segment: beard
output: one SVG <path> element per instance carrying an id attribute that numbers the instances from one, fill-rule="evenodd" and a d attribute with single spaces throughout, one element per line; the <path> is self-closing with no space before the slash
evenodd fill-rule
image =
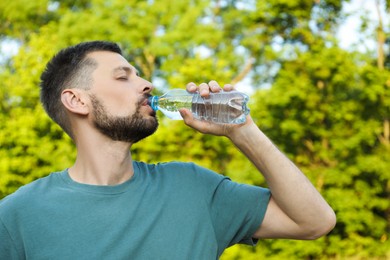
<path id="1" fill-rule="evenodd" d="M 145 96 L 143 100 L 141 98 L 136 106 L 136 110 L 133 115 L 125 116 L 113 116 L 108 113 L 100 100 L 94 95 L 90 95 L 91 100 L 93 108 L 94 124 L 95 126 L 101 133 L 110 138 L 114 141 L 121 141 L 131 143 L 135 143 L 147 137 L 152 134 L 157 130 L 158 126 L 158 122 L 154 111 L 153 117 L 148 119 L 143 117 L 140 111 L 142 106 L 142 102 L 148 96 Z"/>

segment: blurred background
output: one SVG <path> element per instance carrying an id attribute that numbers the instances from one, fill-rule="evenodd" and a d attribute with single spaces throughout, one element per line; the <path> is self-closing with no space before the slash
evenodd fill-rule
<path id="1" fill-rule="evenodd" d="M 214 79 L 222 84 L 235 83 L 238 89 L 250 95 L 251 115 L 259 126 L 307 175 L 335 210 L 338 220 L 336 228 L 327 236 L 316 241 L 262 240 L 254 247 L 236 245 L 226 250 L 221 259 L 390 259 L 390 19 L 390 0 L 188 0 L 173 1 L 167 0 L 60 0 L 14 0 L 0 2 L 0 198 L 10 194 L 22 185 L 71 165 L 75 157 L 75 149 L 70 139 L 45 114 L 39 102 L 39 77 L 46 63 L 59 49 L 87 40 L 104 40 L 115 41 L 123 48 L 125 57 L 140 70 L 141 75 L 157 86 L 154 94 L 159 95 L 170 88 L 184 88 L 187 82 L 202 83 Z M 166 119 L 159 113 L 160 127 L 156 134 L 133 146 L 132 153 L 135 159 L 152 163 L 173 160 L 191 161 L 210 168 L 239 182 L 265 186 L 264 180 L 255 169 L 226 139 L 199 134 L 184 126 L 183 122 Z"/>

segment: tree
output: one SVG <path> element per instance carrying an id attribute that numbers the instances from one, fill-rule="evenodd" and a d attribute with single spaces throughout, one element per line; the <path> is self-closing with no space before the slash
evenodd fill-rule
<path id="1" fill-rule="evenodd" d="M 390 205 L 388 200 L 389 192 L 389 146 L 381 144 L 380 137 L 383 133 L 379 110 L 386 109 L 380 100 L 389 100 L 389 94 L 385 94 L 390 74 L 381 72 L 374 66 L 370 64 L 359 65 L 359 60 L 351 59 L 351 54 L 334 48 L 320 48 L 318 52 L 302 53 L 296 59 L 285 63 L 278 75 L 272 88 L 267 91 L 261 91 L 257 94 L 259 111 L 258 120 L 263 123 L 263 128 L 274 141 L 304 170 L 335 209 L 338 220 L 337 226 L 328 237 L 312 243 L 310 247 L 301 242 L 288 242 L 290 252 L 297 256 L 307 256 L 304 252 L 314 258 L 335 255 L 369 257 L 386 255 L 389 243 L 387 236 L 389 225 L 387 212 Z M 274 255 L 285 241 L 277 241 L 268 246 L 276 249 L 270 252 Z M 370 80 L 375 78 L 375 83 Z"/>
<path id="2" fill-rule="evenodd" d="M 39 77 L 44 65 L 56 51 L 63 47 L 83 41 L 101 39 L 118 42 L 122 47 L 127 58 L 138 67 L 145 78 L 169 85 L 182 87 L 189 81 L 201 82 L 215 78 L 219 78 L 222 84 L 227 82 L 232 78 L 241 59 L 234 52 L 232 43 L 224 39 L 218 24 L 209 19 L 208 14 L 211 10 L 209 1 L 183 1 L 173 4 L 168 1 L 145 2 L 141 1 L 79 1 L 72 5 L 68 1 L 54 2 L 41 1 L 32 6 L 22 1 L 16 1 L 12 6 L 0 6 L 6 14 L 0 18 L 6 21 L 2 30 L 4 36 L 17 40 L 20 44 L 19 52 L 10 62 L 8 67 L 2 72 L 4 87 L 1 91 L 2 101 L 1 114 L 4 119 L 1 124 L 1 159 L 0 164 L 4 173 L 1 183 L 1 198 L 21 185 L 48 174 L 50 170 L 63 168 L 70 163 L 75 156 L 70 140 L 45 116 L 39 104 Z M 28 20 L 28 12 L 39 6 L 33 20 Z M 46 17 L 40 10 L 50 9 L 51 14 Z M 17 27 L 30 33 L 21 33 L 13 30 Z"/>

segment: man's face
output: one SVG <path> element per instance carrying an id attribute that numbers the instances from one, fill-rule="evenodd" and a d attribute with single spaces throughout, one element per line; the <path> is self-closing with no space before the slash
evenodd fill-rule
<path id="1" fill-rule="evenodd" d="M 90 95 L 91 100 L 93 107 L 94 124 L 97 129 L 102 133 L 110 138 L 115 141 L 122 141 L 131 143 L 135 143 L 152 134 L 155 132 L 158 126 L 158 122 L 156 118 L 148 119 L 145 118 L 140 111 L 142 107 L 142 100 L 137 104 L 137 108 L 135 112 L 131 115 L 125 116 L 113 116 L 108 113 L 100 100 L 95 97 L 94 95 Z"/>
<path id="2" fill-rule="evenodd" d="M 143 79 L 137 75 L 136 69 L 132 66 L 119 54 L 110 52 L 95 52 L 87 55 L 97 61 L 98 66 L 92 74 L 93 82 L 89 92 L 91 100 L 92 108 L 93 123 L 100 132 L 113 140 L 134 143 L 154 133 L 158 126 L 154 110 L 148 105 L 147 100 L 153 88 L 150 82 Z"/>

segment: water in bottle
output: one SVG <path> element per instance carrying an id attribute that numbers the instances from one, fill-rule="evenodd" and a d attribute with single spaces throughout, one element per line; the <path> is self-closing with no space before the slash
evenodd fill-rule
<path id="1" fill-rule="evenodd" d="M 230 92 L 221 91 L 217 93 L 212 93 L 207 97 L 201 97 L 199 93 L 190 93 L 183 89 L 174 89 L 169 91 L 160 97 L 156 96 L 149 98 L 149 104 L 155 111 L 159 110 L 162 112 L 168 117 L 172 119 L 178 120 L 182 119 L 178 109 L 185 108 L 191 111 L 195 118 L 221 124 L 240 124 L 246 122 L 246 115 L 248 115 L 250 110 L 247 106 L 247 102 L 249 101 L 249 97 L 245 94 L 237 91 L 228 91 Z"/>

